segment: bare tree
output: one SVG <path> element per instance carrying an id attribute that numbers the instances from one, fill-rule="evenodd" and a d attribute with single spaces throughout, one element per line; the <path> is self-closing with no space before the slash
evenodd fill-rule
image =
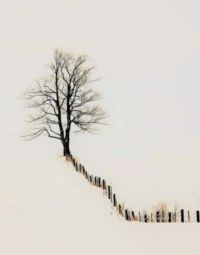
<path id="1" fill-rule="evenodd" d="M 43 79 L 42 81 L 37 81 L 36 86 L 27 90 L 24 94 L 25 100 L 27 100 L 28 106 L 30 110 L 29 122 L 33 124 L 32 131 L 25 137 L 30 140 L 31 140 L 36 138 L 45 133 L 50 138 L 58 139 L 61 143 L 63 147 L 63 155 L 68 156 L 71 154 L 70 149 L 70 139 L 72 130 L 75 132 L 95 132 L 98 124 L 105 124 L 103 120 L 107 117 L 105 112 L 98 106 L 93 103 L 100 98 L 98 93 L 89 87 L 89 83 L 93 81 L 92 76 L 93 67 L 87 67 L 88 62 L 86 56 L 80 56 L 76 57 L 71 54 L 67 54 L 63 52 L 56 50 L 54 54 L 53 62 L 50 67 L 50 74 L 47 79 Z"/>

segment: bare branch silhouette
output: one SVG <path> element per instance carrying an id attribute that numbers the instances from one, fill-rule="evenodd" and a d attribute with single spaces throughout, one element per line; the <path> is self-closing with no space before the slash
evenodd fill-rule
<path id="1" fill-rule="evenodd" d="M 34 126 L 31 132 L 25 137 L 29 140 L 35 139 L 41 135 L 46 134 L 49 138 L 59 139 L 63 147 L 63 155 L 67 156 L 71 154 L 70 149 L 70 139 L 72 130 L 75 132 L 85 132 L 96 133 L 98 125 L 106 125 L 105 120 L 107 116 L 106 112 L 100 107 L 94 104 L 98 100 L 100 99 L 100 95 L 88 85 L 93 81 L 92 76 L 93 67 L 88 67 L 87 65 L 88 61 L 86 56 L 80 56 L 76 57 L 71 54 L 67 54 L 58 50 L 57 49 L 54 53 L 53 63 L 50 66 L 50 74 L 47 80 L 37 81 L 36 86 L 27 90 L 24 94 L 24 98 L 27 102 L 27 106 L 30 111 L 28 122 Z"/>

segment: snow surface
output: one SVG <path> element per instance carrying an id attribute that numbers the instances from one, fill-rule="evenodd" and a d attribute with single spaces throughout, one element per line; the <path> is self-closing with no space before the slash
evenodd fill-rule
<path id="1" fill-rule="evenodd" d="M 58 0 L 10 1 L 1 0 L 0 13 L 1 26 L 0 43 L 0 65 L 1 69 L 0 84 L 1 91 L 0 98 L 0 255 L 111 254 L 142 254 L 146 255 L 169 254 L 200 254 L 198 241 L 199 229 L 198 224 L 141 224 L 126 222 L 114 214 L 110 204 L 98 189 L 91 186 L 79 175 L 74 172 L 61 158 L 49 155 L 57 155 L 61 150 L 60 144 L 43 137 L 31 143 L 20 143 L 19 135 L 24 133 L 27 127 L 25 123 L 25 109 L 18 99 L 23 91 L 34 84 L 34 80 L 44 76 L 47 72 L 46 66 L 50 63 L 53 49 L 57 48 L 76 53 L 87 54 L 97 68 L 94 74 L 101 78 L 96 86 L 103 95 L 101 102 L 110 115 L 109 124 L 97 137 L 87 135 L 72 137 L 72 151 L 86 167 L 89 172 L 104 177 L 110 182 L 122 201 L 135 210 L 143 210 L 164 201 L 172 209 L 177 205 L 186 209 L 200 209 L 200 162 L 199 158 L 200 144 L 199 94 L 200 38 L 200 1 L 172 1 L 144 0 L 140 1 L 126 0 L 121 1 L 109 0 Z"/>
<path id="2" fill-rule="evenodd" d="M 0 179 L 0 254 L 7 255 L 53 255 L 57 254 L 61 255 L 68 254 L 72 255 L 87 254 L 135 254 L 139 255 L 172 254 L 199 254 L 200 250 L 199 239 L 199 228 L 198 224 L 150 224 L 127 222 L 117 216 L 114 212 L 108 200 L 103 196 L 102 191 L 90 185 L 80 174 L 76 173 L 70 163 L 67 163 L 63 157 L 48 157 L 44 159 L 35 159 L 34 158 L 25 160 L 16 159 L 10 160 L 1 160 Z"/>

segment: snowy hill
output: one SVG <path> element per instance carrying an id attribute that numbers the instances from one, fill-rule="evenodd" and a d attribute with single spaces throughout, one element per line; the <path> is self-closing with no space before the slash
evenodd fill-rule
<path id="1" fill-rule="evenodd" d="M 66 162 L 63 158 L 50 157 L 43 160 L 37 159 L 1 161 L 0 182 L 0 254 L 7 255 L 41 255 L 68 254 L 72 255 L 87 254 L 140 254 L 147 255 L 164 254 L 199 254 L 199 246 L 198 242 L 199 228 L 198 224 L 142 224 L 127 222 L 118 217 L 114 214 L 110 204 L 107 199 L 103 196 L 102 191 L 92 186 L 80 175 L 74 171 L 71 164 Z"/>

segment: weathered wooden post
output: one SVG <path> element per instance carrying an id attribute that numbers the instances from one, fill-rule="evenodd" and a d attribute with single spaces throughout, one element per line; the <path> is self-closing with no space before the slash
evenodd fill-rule
<path id="1" fill-rule="evenodd" d="M 135 221 L 135 216 L 134 211 L 131 211 L 133 221 L 134 219 Z"/>
<path id="2" fill-rule="evenodd" d="M 111 194 L 112 190 L 111 192 L 111 187 L 112 186 L 108 185 L 108 198 L 111 199 Z"/>
<path id="3" fill-rule="evenodd" d="M 144 215 L 144 222 L 147 223 L 148 221 L 148 217 L 146 213 Z"/>
<path id="4" fill-rule="evenodd" d="M 120 203 L 118 206 L 118 208 L 119 214 L 123 216 L 122 207 Z"/>
<path id="5" fill-rule="evenodd" d="M 156 213 L 156 222 L 160 222 L 160 212 L 158 210 Z"/>
<path id="6" fill-rule="evenodd" d="M 101 178 L 99 176 L 98 181 L 98 186 L 101 187 Z"/>
<path id="7" fill-rule="evenodd" d="M 83 165 L 82 173 L 83 171 L 83 175 L 85 175 L 85 167 Z"/>
<path id="8" fill-rule="evenodd" d="M 125 218 L 128 222 L 129 220 L 129 214 L 127 209 L 125 209 Z"/>
<path id="9" fill-rule="evenodd" d="M 172 220 L 172 216 L 170 211 L 168 214 L 168 222 L 170 222 L 171 224 Z"/>
<path id="10" fill-rule="evenodd" d="M 184 209 L 181 209 L 181 223 L 184 223 Z"/>
<path id="11" fill-rule="evenodd" d="M 89 173 L 87 173 L 87 179 L 89 182 Z"/>
<path id="12" fill-rule="evenodd" d="M 114 193 L 113 195 L 113 206 L 116 207 L 117 205 L 116 195 Z"/>
<path id="13" fill-rule="evenodd" d="M 106 190 L 106 182 L 103 178 L 103 189 Z"/>
<path id="14" fill-rule="evenodd" d="M 200 214 L 198 209 L 196 212 L 197 223 L 199 223 L 200 221 Z"/>

